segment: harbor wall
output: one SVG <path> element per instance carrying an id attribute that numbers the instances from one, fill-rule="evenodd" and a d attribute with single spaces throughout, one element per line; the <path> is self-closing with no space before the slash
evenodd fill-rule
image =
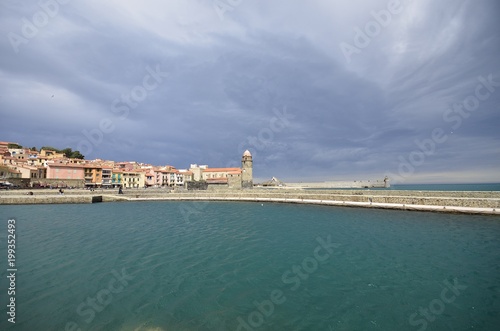
<path id="1" fill-rule="evenodd" d="M 149 189 L 132 189 L 124 191 L 123 195 L 116 194 L 115 190 L 98 190 L 94 191 L 82 190 L 66 190 L 64 195 L 58 194 L 57 190 L 36 190 L 32 196 L 24 194 L 18 190 L 0 192 L 0 204 L 23 204 L 82 203 L 124 201 L 138 201 L 171 200 L 175 201 L 186 200 L 241 201 L 304 203 L 334 205 L 422 210 L 432 210 L 460 212 L 472 212 L 496 214 L 500 212 L 500 192 L 428 191 L 364 190 L 278 190 L 259 189 L 237 191 L 231 190 L 170 192 L 162 189 L 153 190 Z M 465 210 L 447 210 L 446 208 L 461 208 Z"/>
<path id="2" fill-rule="evenodd" d="M 220 191 L 218 192 L 205 192 L 168 194 L 161 197 L 156 195 L 156 198 L 161 198 L 167 200 L 180 200 L 199 199 L 216 200 L 220 199 L 225 200 L 232 198 L 239 200 L 243 199 L 261 201 L 268 199 L 283 199 L 329 201 L 395 204 L 416 205 L 454 206 L 461 207 L 490 208 L 500 208 L 500 193 L 492 196 L 487 194 L 472 194 L 468 197 L 466 193 L 459 196 L 434 195 L 433 192 L 423 192 L 416 194 L 406 193 L 409 195 L 393 195 L 375 194 L 354 192 L 358 194 L 344 193 L 306 193 L 294 191 L 280 192 L 281 191 L 273 192 L 234 192 Z M 154 199 L 155 195 L 137 194 L 130 199 Z"/>
<path id="3" fill-rule="evenodd" d="M 31 196 L 23 195 L 0 195 L 0 205 L 5 204 L 71 204 L 92 203 L 92 195 L 57 195 L 51 194 L 49 195 L 35 195 Z"/>

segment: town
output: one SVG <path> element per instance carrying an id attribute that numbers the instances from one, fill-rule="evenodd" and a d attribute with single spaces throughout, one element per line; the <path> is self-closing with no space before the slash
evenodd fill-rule
<path id="1" fill-rule="evenodd" d="M 119 162 L 99 159 L 87 160 L 77 151 L 70 153 L 72 149 L 59 150 L 52 148 L 41 148 L 39 152 L 34 148 L 26 148 L 16 143 L 8 142 L 0 142 L 0 183 L 3 188 L 17 187 L 22 188 L 85 188 L 90 189 L 105 188 L 165 188 L 206 189 L 210 187 L 216 187 L 234 189 L 247 189 L 253 187 L 253 162 L 251 153 L 247 150 L 243 153 L 241 160 L 242 168 L 211 168 L 206 165 L 191 164 L 189 169 L 178 169 L 170 165 L 158 166 L 131 161 Z"/>

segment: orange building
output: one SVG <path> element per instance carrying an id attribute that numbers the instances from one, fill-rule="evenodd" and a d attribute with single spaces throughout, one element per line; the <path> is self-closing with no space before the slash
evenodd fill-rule
<path id="1" fill-rule="evenodd" d="M 84 172 L 85 186 L 88 187 L 101 187 L 102 185 L 102 166 L 100 165 L 84 164 L 83 166 Z"/>

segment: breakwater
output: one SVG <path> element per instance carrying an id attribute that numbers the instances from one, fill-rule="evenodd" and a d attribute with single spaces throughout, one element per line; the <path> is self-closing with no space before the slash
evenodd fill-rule
<path id="1" fill-rule="evenodd" d="M 74 204 L 103 202 L 102 196 L 82 195 L 65 195 L 43 194 L 30 196 L 22 195 L 0 195 L 0 205 L 5 204 Z"/>
<path id="2" fill-rule="evenodd" d="M 93 192 L 82 190 L 67 190 L 64 195 L 59 195 L 55 190 L 42 190 L 34 191 L 34 195 L 27 195 L 21 191 L 9 191 L 0 193 L 0 204 L 38 204 L 77 203 L 128 201 L 195 201 L 199 200 L 208 201 L 240 201 L 269 202 L 299 203 L 339 206 L 413 210 L 466 213 L 489 214 L 500 214 L 500 192 L 492 192 L 436 191 L 360 190 L 306 190 L 269 190 L 265 189 L 243 190 L 185 191 L 176 191 L 172 192 L 164 189 L 128 189 L 121 196 L 110 190 L 101 190 Z"/>

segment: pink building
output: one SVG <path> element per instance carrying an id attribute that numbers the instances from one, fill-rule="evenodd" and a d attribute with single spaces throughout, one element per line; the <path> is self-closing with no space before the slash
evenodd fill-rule
<path id="1" fill-rule="evenodd" d="M 156 186 L 157 184 L 156 179 L 156 175 L 154 169 L 147 169 L 146 173 L 145 174 L 145 185 L 148 187 Z"/>
<path id="2" fill-rule="evenodd" d="M 84 180 L 84 167 L 78 164 L 62 163 L 47 163 L 47 170 L 46 179 L 73 179 Z"/>

